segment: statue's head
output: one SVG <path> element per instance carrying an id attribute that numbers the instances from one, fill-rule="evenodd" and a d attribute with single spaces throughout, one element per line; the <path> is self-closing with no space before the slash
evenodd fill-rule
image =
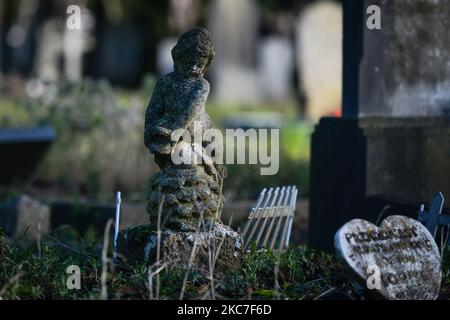
<path id="1" fill-rule="evenodd" d="M 206 29 L 197 27 L 183 34 L 179 39 L 176 45 L 172 50 L 172 56 L 174 61 L 175 71 L 186 77 L 193 77 L 197 78 L 202 77 L 212 62 L 215 55 L 215 53 L 210 34 Z"/>

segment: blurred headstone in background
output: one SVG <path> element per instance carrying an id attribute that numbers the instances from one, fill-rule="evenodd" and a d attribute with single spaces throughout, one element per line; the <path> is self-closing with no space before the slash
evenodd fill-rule
<path id="1" fill-rule="evenodd" d="M 270 101 L 284 101 L 288 99 L 291 93 L 292 71 L 295 67 L 293 60 L 294 54 L 291 42 L 287 37 L 279 36 L 271 36 L 260 41 L 258 57 L 259 66 L 258 71 L 263 97 L 264 98 Z"/>
<path id="2" fill-rule="evenodd" d="M 3 227 L 9 237 L 24 237 L 30 240 L 35 240 L 39 238 L 38 230 L 42 233 L 48 232 L 50 228 L 50 207 L 47 205 L 27 195 L 20 195 L 0 205 L 0 226 Z"/>
<path id="3" fill-rule="evenodd" d="M 83 7 L 81 14 L 81 30 L 64 28 L 63 39 L 64 69 L 64 75 L 66 80 L 70 82 L 79 82 L 83 76 L 83 57 L 85 53 L 93 48 L 95 44 L 95 40 L 92 35 L 92 33 L 95 27 L 95 19 L 93 15 L 90 11 Z"/>
<path id="4" fill-rule="evenodd" d="M 212 77 L 214 84 L 213 98 L 221 102 L 231 102 L 252 103 L 257 102 L 260 98 L 260 92 L 258 84 L 258 76 L 256 71 L 259 16 L 258 7 L 253 0 L 213 0 L 209 9 L 209 17 L 208 28 L 211 32 L 216 46 L 216 52 L 215 63 L 211 70 Z"/>
<path id="5" fill-rule="evenodd" d="M 90 230 L 94 231 L 99 235 L 104 232 L 104 228 L 108 220 L 114 218 L 115 207 L 110 204 L 75 200 L 68 201 L 60 200 L 49 200 L 45 203 L 28 195 L 21 195 L 11 198 L 0 204 L 0 225 L 5 231 L 8 237 L 15 238 L 24 237 L 29 240 L 36 240 L 38 236 L 37 228 L 41 234 L 66 226 L 70 226 L 82 235 Z M 122 228 L 143 224 L 148 222 L 148 213 L 146 212 L 144 204 L 124 204 L 121 222 Z"/>
<path id="6" fill-rule="evenodd" d="M 179 35 L 196 26 L 200 17 L 201 8 L 201 4 L 199 0 L 169 0 L 169 6 L 168 23 L 169 27 L 175 34 Z M 174 71 L 171 53 L 172 48 L 177 44 L 177 37 L 168 37 L 163 39 L 158 43 L 156 55 L 156 66 L 158 75 L 164 75 Z"/>
<path id="7" fill-rule="evenodd" d="M 55 138 L 54 130 L 50 127 L 37 127 L 39 128 L 21 129 L 4 129 L 0 130 L 0 185 L 5 185 L 17 182 L 21 182 L 27 180 L 32 175 Z"/>
<path id="8" fill-rule="evenodd" d="M 62 18 L 66 16 L 66 7 L 62 5 L 55 8 L 55 12 L 43 24 L 39 26 L 37 34 L 37 50 L 34 65 L 34 72 L 40 80 L 48 82 L 55 82 L 63 80 L 73 83 L 81 81 L 83 77 L 83 59 L 86 52 L 94 48 L 95 40 L 92 35 L 95 25 L 95 19 L 92 12 L 88 10 L 85 6 L 81 6 L 81 29 L 68 29 L 65 19 Z"/>
<path id="9" fill-rule="evenodd" d="M 35 67 L 35 71 L 39 79 L 50 82 L 55 82 L 60 80 L 60 61 L 62 53 L 63 43 L 64 20 L 60 19 L 49 19 L 41 26 L 37 43 L 38 43 Z"/>
<path id="10" fill-rule="evenodd" d="M 180 34 L 188 30 L 196 25 L 199 18 L 199 14 L 201 9 L 200 2 L 199 0 L 169 0 L 169 18 L 168 16 L 169 27 L 174 31 Z"/>
<path id="11" fill-rule="evenodd" d="M 30 73 L 33 67 L 34 47 L 34 41 L 35 21 L 36 23 L 35 17 L 39 4 L 39 0 L 21 0 L 18 5 L 18 11 L 13 23 L 6 35 L 6 42 L 10 49 L 10 63 L 9 67 L 12 71 L 27 75 Z"/>
<path id="12" fill-rule="evenodd" d="M 306 93 L 308 100 L 307 116 L 317 121 L 322 116 L 331 115 L 340 109 L 341 103 L 342 71 L 342 8 L 340 4 L 330 1 L 320 1 L 312 4 L 305 8 L 301 13 L 298 19 L 296 34 L 297 58 L 297 64 L 299 67 L 299 73 L 302 74 L 302 86 Z"/>
<path id="13" fill-rule="evenodd" d="M 0 85 L 3 86 L 2 80 L 3 75 L 4 63 L 4 43 L 5 23 L 5 16 L 6 14 L 4 6 L 4 1 L 6 0 L 0 0 L 0 42 L 2 45 L 0 51 Z"/>
<path id="14" fill-rule="evenodd" d="M 140 38 L 140 32 L 135 27 L 124 25 L 113 26 L 107 27 L 100 38 L 97 55 L 98 75 L 101 78 L 106 77 L 111 83 L 121 85 L 128 86 L 137 85 L 140 81 L 142 75 L 141 64 L 141 58 L 143 51 L 142 42 Z"/>
<path id="15" fill-rule="evenodd" d="M 158 44 L 157 53 L 157 69 L 159 75 L 164 75 L 169 73 L 173 71 L 174 69 L 171 53 L 172 48 L 176 45 L 177 39 L 175 38 L 168 38 L 163 40 Z"/>
<path id="16" fill-rule="evenodd" d="M 27 239 L 37 239 L 41 236 L 36 233 L 39 232 L 48 232 L 50 228 L 50 207 L 47 205 L 31 197 L 26 195 L 22 195 L 19 199 L 17 205 L 17 214 L 16 235 L 20 235 L 24 233 L 30 226 L 31 230 L 27 234 Z"/>

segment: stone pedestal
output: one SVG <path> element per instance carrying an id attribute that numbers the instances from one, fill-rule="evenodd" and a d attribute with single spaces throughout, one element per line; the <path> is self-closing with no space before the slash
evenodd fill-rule
<path id="1" fill-rule="evenodd" d="M 239 234 L 227 226 L 220 223 L 212 223 L 206 225 L 198 231 L 183 232 L 167 229 L 161 230 L 160 251 L 160 257 L 161 261 L 169 266 L 179 266 L 183 268 L 187 267 L 191 258 L 192 253 L 195 245 L 195 254 L 192 266 L 193 269 L 203 273 L 208 274 L 210 270 L 210 261 L 215 261 L 213 270 L 216 275 L 239 267 L 241 262 L 243 243 L 242 239 Z M 118 242 L 119 248 L 119 256 L 128 264 L 145 263 L 150 266 L 157 261 L 158 241 L 157 230 L 151 225 L 145 225 L 127 229 L 122 231 Z"/>

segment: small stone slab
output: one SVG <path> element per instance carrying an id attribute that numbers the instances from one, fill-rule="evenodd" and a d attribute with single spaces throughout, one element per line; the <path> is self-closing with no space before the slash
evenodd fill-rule
<path id="1" fill-rule="evenodd" d="M 335 246 L 339 255 L 346 263 L 364 282 L 368 289 L 375 290 L 385 298 L 393 300 L 433 300 L 438 298 L 442 277 L 440 253 L 432 235 L 419 221 L 403 216 L 390 216 L 384 220 L 380 227 L 364 220 L 356 219 L 349 222 L 339 229 L 335 237 Z M 377 286 L 374 277 L 378 271 L 380 281 Z"/>
<path id="2" fill-rule="evenodd" d="M 7 236 L 14 238 L 24 237 L 28 240 L 36 241 L 42 235 L 40 234 L 49 232 L 51 223 L 51 208 L 46 204 L 27 195 L 20 195 L 20 196 L 12 198 L 5 202 L 0 204 L 0 229 L 4 228 Z"/>

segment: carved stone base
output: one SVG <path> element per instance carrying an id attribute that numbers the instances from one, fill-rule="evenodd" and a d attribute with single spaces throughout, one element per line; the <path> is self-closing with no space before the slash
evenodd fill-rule
<path id="1" fill-rule="evenodd" d="M 241 261 L 243 246 L 243 241 L 240 235 L 229 227 L 217 222 L 206 226 L 201 232 L 176 232 L 172 230 L 164 230 L 161 232 L 160 253 L 160 258 L 163 262 L 171 266 L 187 267 L 195 244 L 196 249 L 192 269 L 205 273 L 210 273 L 210 259 L 216 259 L 214 270 L 216 274 L 239 268 Z M 123 230 L 120 234 L 118 242 L 119 250 L 119 256 L 127 263 L 131 265 L 138 263 L 145 263 L 149 265 L 155 264 L 157 257 L 157 233 L 153 225 L 145 225 Z"/>

